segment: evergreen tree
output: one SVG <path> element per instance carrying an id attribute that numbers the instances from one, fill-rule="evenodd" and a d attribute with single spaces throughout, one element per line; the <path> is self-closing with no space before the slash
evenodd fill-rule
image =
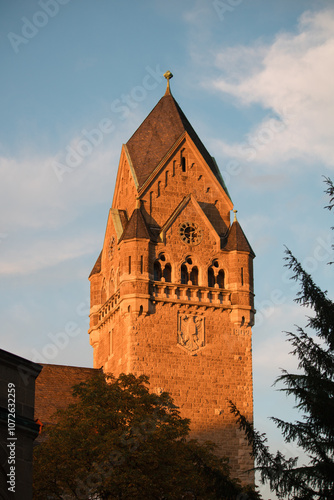
<path id="1" fill-rule="evenodd" d="M 279 498 L 300 500 L 327 499 L 334 499 L 334 304 L 327 293 L 320 289 L 294 256 L 290 250 L 286 249 L 286 266 L 293 271 L 292 279 L 300 283 L 300 289 L 295 300 L 300 305 L 312 309 L 313 315 L 308 317 L 307 332 L 298 326 L 297 333 L 287 333 L 289 341 L 293 347 L 292 354 L 298 358 L 300 371 L 293 375 L 284 370 L 275 383 L 282 383 L 284 387 L 280 390 L 295 397 L 297 407 L 300 411 L 301 419 L 292 423 L 273 418 L 287 443 L 294 442 L 303 449 L 309 458 L 308 465 L 298 465 L 298 458 L 286 459 L 280 451 L 273 455 L 269 450 L 266 436 L 256 431 L 253 427 L 240 413 L 231 402 L 231 410 L 235 415 L 253 447 L 257 468 L 260 472 L 262 482 L 269 481 L 270 486 Z M 329 195 L 329 204 L 326 208 L 332 210 L 334 206 L 334 188 L 332 180 L 325 178 L 327 188 L 325 192 Z"/>

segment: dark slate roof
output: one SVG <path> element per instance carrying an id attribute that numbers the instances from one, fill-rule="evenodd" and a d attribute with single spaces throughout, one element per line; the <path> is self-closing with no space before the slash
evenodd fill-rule
<path id="1" fill-rule="evenodd" d="M 224 245 L 224 250 L 230 251 L 235 250 L 247 252 L 251 253 L 255 258 L 255 254 L 250 245 L 238 221 L 235 220 L 229 230 L 227 237 L 227 242 L 225 246 Z"/>
<path id="2" fill-rule="evenodd" d="M 89 278 L 95 274 L 99 274 L 97 273 L 101 272 L 101 267 L 102 251 L 101 251 L 97 260 L 89 276 Z"/>
<path id="3" fill-rule="evenodd" d="M 53 416 L 58 409 L 65 409 L 69 404 L 76 401 L 72 394 L 72 387 L 80 382 L 84 382 L 95 374 L 97 369 L 47 364 L 43 364 L 42 370 L 36 380 L 35 391 L 35 419 L 39 419 L 43 424 L 54 423 L 55 419 Z"/>
<path id="4" fill-rule="evenodd" d="M 208 165 L 225 190 L 226 188 L 216 163 L 210 155 L 176 101 L 171 94 L 165 94 L 139 127 L 126 144 L 127 146 L 140 188 L 169 150 L 185 131 L 188 133 Z"/>
<path id="5" fill-rule="evenodd" d="M 140 209 L 136 208 L 133 212 L 120 240 L 127 240 L 135 238 L 140 239 L 151 239 L 146 223 Z"/>

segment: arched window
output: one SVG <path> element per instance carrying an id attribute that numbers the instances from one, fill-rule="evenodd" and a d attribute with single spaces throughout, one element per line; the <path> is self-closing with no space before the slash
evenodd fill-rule
<path id="1" fill-rule="evenodd" d="M 217 281 L 219 288 L 224 288 L 225 286 L 225 275 L 223 270 L 220 270 L 217 277 Z"/>
<path id="2" fill-rule="evenodd" d="M 181 284 L 187 284 L 188 282 L 188 273 L 186 265 L 182 264 L 181 269 Z"/>
<path id="3" fill-rule="evenodd" d="M 215 277 L 213 269 L 210 267 L 208 270 L 208 287 L 214 287 L 215 283 Z"/>
<path id="4" fill-rule="evenodd" d="M 115 290 L 114 284 L 113 277 L 111 277 L 109 283 L 109 294 L 112 295 L 113 295 L 113 294 Z"/>
<path id="5" fill-rule="evenodd" d="M 109 296 L 113 295 L 115 291 L 115 277 L 113 268 L 112 268 L 110 273 L 109 286 Z"/>
<path id="6" fill-rule="evenodd" d="M 186 172 L 186 161 L 185 157 L 182 157 L 181 160 L 181 164 L 182 172 Z"/>
<path id="7" fill-rule="evenodd" d="M 103 305 L 106 301 L 107 300 L 106 285 L 105 278 L 103 281 L 101 293 L 101 302 Z"/>
<path id="8" fill-rule="evenodd" d="M 181 153 L 180 162 L 181 160 L 181 170 L 182 172 L 186 172 L 186 159 L 183 154 L 184 150 L 182 150 Z"/>
<path id="9" fill-rule="evenodd" d="M 163 276 L 165 280 L 165 282 L 171 282 L 171 265 L 167 263 L 164 268 L 163 272 Z"/>
<path id="10" fill-rule="evenodd" d="M 190 281 L 191 281 L 193 285 L 198 286 L 198 269 L 196 266 L 192 268 L 190 275 Z"/>
<path id="11" fill-rule="evenodd" d="M 154 281 L 161 281 L 162 273 L 161 266 L 159 261 L 155 261 L 154 264 Z"/>

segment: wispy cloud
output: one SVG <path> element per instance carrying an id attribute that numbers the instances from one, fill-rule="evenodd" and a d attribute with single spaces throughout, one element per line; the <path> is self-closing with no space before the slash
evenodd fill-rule
<path id="1" fill-rule="evenodd" d="M 334 58 L 334 10 L 328 10 L 315 13 L 307 12 L 300 18 L 297 33 L 279 33 L 271 44 L 267 45 L 260 42 L 251 47 L 239 46 L 217 52 L 214 65 L 222 75 L 217 78 L 207 80 L 205 85 L 236 98 L 238 105 L 247 106 L 254 104 L 260 105 L 268 114 L 251 129 L 243 142 L 231 144 L 220 142 L 221 149 L 227 156 L 250 162 L 255 159 L 257 164 L 271 165 L 274 169 L 284 161 L 301 160 L 305 163 L 321 162 L 329 168 L 334 168 L 334 144 L 333 140 L 334 118 L 334 70 L 332 62 Z"/>
<path id="2" fill-rule="evenodd" d="M 67 174 L 66 182 L 59 184 L 52 168 L 55 158 L 51 157 L 31 156 L 26 156 L 19 158 L 0 158 L 0 173 L 2 181 L 1 193 L 0 229 L 9 233 L 19 228 L 54 228 L 73 219 L 77 215 L 80 208 L 76 206 L 79 202 L 87 204 L 92 192 L 92 182 L 103 196 L 106 190 L 105 183 L 100 180 L 112 179 L 110 175 L 112 168 L 116 169 L 117 156 L 111 147 L 110 150 L 100 150 L 95 152 L 90 159 L 85 161 L 75 170 L 71 174 Z"/>
<path id="3" fill-rule="evenodd" d="M 117 128 L 85 156 L 76 164 L 61 172 L 62 182 L 60 182 L 55 171 L 55 164 L 64 163 L 63 157 L 66 153 L 66 145 L 57 153 L 53 155 L 41 155 L 33 150 L 18 152 L 16 157 L 0 156 L 1 195 L 0 200 L 0 232 L 10 234 L 20 228 L 29 229 L 51 229 L 66 225 L 80 215 L 85 207 L 104 201 L 111 203 L 113 187 L 116 176 L 122 142 L 130 136 L 131 124 L 138 119 L 133 115 L 131 119 L 119 124 Z M 71 146 L 78 141 L 77 137 L 73 137 L 69 142 Z"/>
<path id="4" fill-rule="evenodd" d="M 20 242 L 24 241 L 24 245 L 19 245 L 16 237 L 12 243 L 9 239 L 8 245 L 4 247 L 0 264 L 0 275 L 20 275 L 33 273 L 46 268 L 51 267 L 66 261 L 72 260 L 97 251 L 96 235 L 90 232 L 83 235 L 71 235 L 67 237 L 61 237 L 57 233 L 57 238 L 47 237 L 37 239 L 31 238 L 25 238 Z"/>
<path id="5" fill-rule="evenodd" d="M 29 151 L 19 151 L 16 157 L 0 156 L 1 193 L 0 200 L 0 234 L 1 252 L 0 275 L 20 275 L 32 273 L 100 250 L 101 241 L 93 227 L 83 228 L 82 215 L 87 214 L 98 204 L 106 203 L 106 211 L 111 204 L 113 188 L 116 177 L 120 153 L 120 146 L 129 135 L 134 123 L 139 119 L 137 112 L 131 114 L 131 120 L 126 120 L 97 146 L 75 167 L 63 173 L 61 184 L 55 174 L 54 165 L 62 159 L 62 151 L 53 155 L 42 155 Z M 69 144 L 76 144 L 75 136 Z"/>

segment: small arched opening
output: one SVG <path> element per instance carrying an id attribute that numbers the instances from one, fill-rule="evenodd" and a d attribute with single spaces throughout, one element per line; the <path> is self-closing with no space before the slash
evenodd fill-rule
<path id="1" fill-rule="evenodd" d="M 183 173 L 186 172 L 186 161 L 185 157 L 182 156 L 181 159 L 181 168 Z"/>
<path id="2" fill-rule="evenodd" d="M 107 298 L 106 287 L 106 282 L 104 278 L 101 291 L 101 304 L 104 304 L 106 302 Z"/>
<path id="3" fill-rule="evenodd" d="M 215 283 L 215 277 L 214 272 L 211 266 L 208 270 L 208 287 L 214 287 Z"/>
<path id="4" fill-rule="evenodd" d="M 171 276 L 172 272 L 171 265 L 168 263 L 167 263 L 164 268 L 163 272 L 163 276 L 165 280 L 165 282 L 171 282 Z"/>
<path id="5" fill-rule="evenodd" d="M 220 270 L 217 276 L 217 281 L 219 288 L 225 288 L 225 274 L 223 270 Z"/>
<path id="6" fill-rule="evenodd" d="M 190 276 L 190 281 L 191 281 L 193 285 L 198 286 L 198 268 L 195 266 L 194 266 L 191 271 Z"/>
<path id="7" fill-rule="evenodd" d="M 186 265 L 184 264 L 182 264 L 181 269 L 181 284 L 187 284 L 189 279 L 188 275 L 188 271 Z"/>
<path id="8" fill-rule="evenodd" d="M 155 261 L 154 264 L 154 281 L 161 281 L 162 273 L 161 266 L 159 261 Z"/>

